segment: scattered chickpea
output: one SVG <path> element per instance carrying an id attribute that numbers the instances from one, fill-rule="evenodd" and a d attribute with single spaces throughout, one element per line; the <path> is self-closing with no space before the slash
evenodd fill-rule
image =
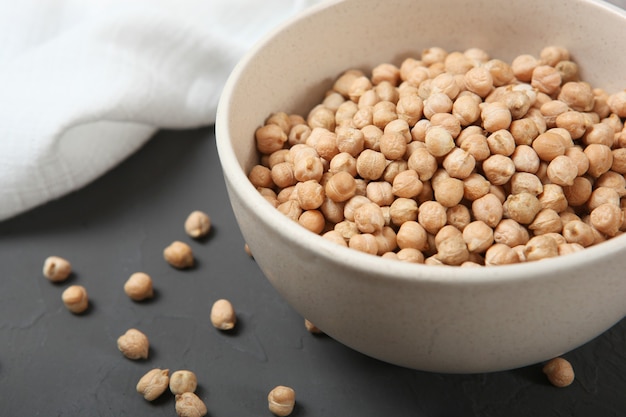
<path id="1" fill-rule="evenodd" d="M 202 417 L 206 415 L 208 411 L 204 402 L 194 393 L 190 392 L 186 392 L 181 394 L 177 394 L 175 397 L 175 408 L 176 412 L 179 417 Z"/>
<path id="2" fill-rule="evenodd" d="M 295 405 L 295 391 L 290 387 L 280 385 L 273 388 L 268 395 L 268 407 L 270 412 L 277 416 L 287 416 L 292 413 Z"/>
<path id="3" fill-rule="evenodd" d="M 230 330 L 234 328 L 237 320 L 235 311 L 232 305 L 228 300 L 224 299 L 220 299 L 215 301 L 212 307 L 210 315 L 211 322 L 214 327 L 220 330 Z"/>
<path id="4" fill-rule="evenodd" d="M 308 319 L 304 319 L 304 324 L 307 331 L 313 334 L 323 334 L 323 331 L 320 329 L 310 321 Z"/>
<path id="5" fill-rule="evenodd" d="M 168 387 L 169 379 L 169 369 L 160 369 L 156 368 L 149 371 L 141 377 L 136 386 L 136 391 L 143 395 L 144 399 L 148 401 L 152 401 L 159 397 Z"/>
<path id="6" fill-rule="evenodd" d="M 545 374 L 552 385 L 562 388 L 571 385 L 575 378 L 575 374 L 570 362 L 563 358 L 558 357 L 553 359 L 552 359 L 545 364 L 542 369 L 544 374 Z"/>
<path id="7" fill-rule="evenodd" d="M 190 213 L 185 222 L 184 225 L 185 230 L 188 235 L 193 238 L 201 238 L 207 236 L 210 231 L 211 225 L 211 221 L 209 216 L 205 213 L 201 211 L 197 210 Z M 271 180 L 271 175 L 268 169 L 266 176 Z M 272 186 L 271 182 L 268 186 Z"/>
<path id="8" fill-rule="evenodd" d="M 165 248 L 163 252 L 164 259 L 172 266 L 179 269 L 183 269 L 188 268 L 193 266 L 195 262 L 193 253 L 191 247 L 187 244 L 183 242 L 179 241 L 175 241 Z"/>
<path id="9" fill-rule="evenodd" d="M 124 285 L 124 291 L 132 300 L 139 301 L 150 298 L 154 296 L 153 286 L 151 277 L 147 274 L 142 272 L 136 272 L 131 275 Z"/>
<path id="10" fill-rule="evenodd" d="M 87 292 L 84 286 L 78 285 L 72 285 L 65 289 L 62 294 L 62 300 L 64 304 L 68 310 L 75 314 L 80 314 L 86 311 L 88 307 L 89 303 Z"/>
<path id="11" fill-rule="evenodd" d="M 49 280 L 53 282 L 61 282 L 66 280 L 70 276 L 72 269 L 70 262 L 63 258 L 58 256 L 51 256 L 45 259 L 43 267 L 43 275 Z"/>
<path id="12" fill-rule="evenodd" d="M 132 328 L 128 330 L 121 336 L 117 340 L 117 344 L 118 348 L 123 355 L 129 359 L 134 360 L 143 359 L 147 359 L 149 354 L 149 341 L 146 335 L 137 329 Z"/>
<path id="13" fill-rule="evenodd" d="M 171 392 L 175 395 L 182 394 L 186 392 L 195 392 L 197 385 L 197 378 L 194 372 L 187 370 L 177 370 L 170 375 L 169 382 L 169 388 Z"/>

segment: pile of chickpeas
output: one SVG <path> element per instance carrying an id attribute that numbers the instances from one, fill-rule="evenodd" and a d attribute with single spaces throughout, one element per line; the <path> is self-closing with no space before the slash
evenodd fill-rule
<path id="1" fill-rule="evenodd" d="M 249 171 L 249 180 L 267 200 L 288 218 L 340 245 L 382 257 L 432 265 L 487 266 L 532 261 L 575 252 L 618 235 L 626 229 L 626 127 L 626 90 L 611 94 L 580 79 L 578 67 L 565 47 L 547 46 L 536 56 L 525 53 L 506 63 L 477 48 L 452 53 L 438 47 L 426 48 L 419 57 L 405 59 L 398 65 L 383 62 L 368 73 L 352 68 L 339 75 L 321 103 L 304 116 L 280 112 L 272 113 L 254 135 L 261 162 Z"/>

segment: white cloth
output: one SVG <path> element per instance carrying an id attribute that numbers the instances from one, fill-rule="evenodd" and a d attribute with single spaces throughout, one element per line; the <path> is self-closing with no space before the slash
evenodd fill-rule
<path id="1" fill-rule="evenodd" d="M 212 124 L 221 89 L 232 68 L 247 49 L 272 27 L 319 0 L 274 0 L 270 2 L 247 0 L 21 0 L 0 2 L 0 221 L 76 190 L 103 174 L 139 148 L 160 128 L 190 128 Z"/>

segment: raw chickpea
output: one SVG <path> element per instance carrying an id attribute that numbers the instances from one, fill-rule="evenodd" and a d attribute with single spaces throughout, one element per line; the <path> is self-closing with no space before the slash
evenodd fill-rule
<path id="1" fill-rule="evenodd" d="M 409 126 L 414 126 L 417 122 L 423 115 L 424 104 L 422 99 L 416 95 L 408 95 L 399 98 L 396 108 L 397 114 L 399 119 L 407 122 Z"/>
<path id="2" fill-rule="evenodd" d="M 87 292 L 84 286 L 78 285 L 72 285 L 65 289 L 62 294 L 62 300 L 64 304 L 68 310 L 75 314 L 80 314 L 86 311 L 89 304 Z"/>
<path id="3" fill-rule="evenodd" d="M 347 242 L 339 232 L 335 230 L 330 230 L 322 235 L 322 237 L 341 246 L 347 247 Z"/>
<path id="4" fill-rule="evenodd" d="M 343 202 L 348 200 L 355 195 L 356 187 L 356 182 L 354 177 L 346 171 L 340 171 L 331 176 L 324 188 L 326 196 L 327 196 L 332 200 L 336 202 Z"/>
<path id="5" fill-rule="evenodd" d="M 137 272 L 132 274 L 124 284 L 124 291 L 132 300 L 139 301 L 154 297 L 153 285 L 151 277 L 147 274 L 142 272 Z"/>
<path id="6" fill-rule="evenodd" d="M 460 148 L 455 148 L 447 154 L 442 163 L 443 166 L 450 176 L 459 179 L 465 179 L 473 172 L 476 164 L 474 157 L 468 152 Z"/>
<path id="7" fill-rule="evenodd" d="M 565 48 L 561 46 L 555 45 L 551 45 L 543 48 L 540 52 L 540 58 L 542 63 L 546 65 L 553 66 L 557 65 L 561 61 L 570 59 L 569 51 Z"/>
<path id="8" fill-rule="evenodd" d="M 184 224 L 185 232 L 191 237 L 196 239 L 204 237 L 208 235 L 211 229 L 211 221 L 209 216 L 205 213 L 199 210 L 195 210 L 189 214 Z M 269 169 L 266 173 L 269 174 Z M 272 187 L 269 184 L 268 187 Z M 271 176 L 268 177 L 271 179 Z"/>
<path id="9" fill-rule="evenodd" d="M 479 105 L 474 98 L 468 95 L 460 96 L 454 101 L 452 109 L 452 115 L 457 118 L 461 126 L 467 126 L 472 124 L 478 120 L 481 113 Z"/>
<path id="10" fill-rule="evenodd" d="M 436 157 L 440 157 L 445 155 L 452 150 L 455 146 L 454 140 L 451 134 L 445 129 L 441 127 L 433 127 L 426 132 L 425 142 L 426 144 L 426 148 L 430 154 Z"/>
<path id="11" fill-rule="evenodd" d="M 136 391 L 143 395 L 144 399 L 148 401 L 152 401 L 159 397 L 168 387 L 169 379 L 169 369 L 160 369 L 156 368 L 149 371 L 141 377 L 136 386 Z"/>
<path id="12" fill-rule="evenodd" d="M 393 160 L 399 159 L 405 154 L 406 150 L 407 142 L 404 136 L 399 133 L 390 132 L 388 133 L 384 133 L 380 139 L 379 144 L 380 148 L 380 152 L 384 155 L 386 159 Z"/>
<path id="13" fill-rule="evenodd" d="M 298 223 L 304 227 L 308 230 L 314 233 L 318 234 L 322 232 L 325 226 L 326 222 L 324 215 L 321 211 L 317 210 L 307 210 L 302 212 L 302 213 L 298 219 Z"/>
<path id="14" fill-rule="evenodd" d="M 297 124 L 292 127 L 288 135 L 288 144 L 292 146 L 296 144 L 301 144 L 305 143 L 307 139 L 310 135 L 312 131 L 310 127 L 304 123 L 300 123 L 302 124 Z"/>
<path id="15" fill-rule="evenodd" d="M 515 141 L 512 135 L 509 131 L 504 129 L 500 129 L 490 134 L 487 138 L 487 143 L 489 147 L 491 155 L 496 154 L 507 156 L 512 155 L 515 150 L 516 146 Z"/>
<path id="16" fill-rule="evenodd" d="M 372 89 L 373 85 L 369 78 L 363 75 L 354 79 L 350 86 L 348 90 L 348 98 L 354 102 L 357 102 L 361 95 L 366 91 Z"/>
<path id="17" fill-rule="evenodd" d="M 431 124 L 431 128 L 434 127 L 441 127 L 445 129 L 450 133 L 453 138 L 455 138 L 460 134 L 461 130 L 461 125 L 459 120 L 453 115 L 449 113 L 436 113 L 432 115 L 430 120 Z"/>
<path id="18" fill-rule="evenodd" d="M 585 174 L 589 167 L 589 161 L 586 155 L 583 150 L 580 146 L 571 146 L 565 150 L 565 156 L 569 157 L 575 164 L 577 168 L 577 176 L 581 176 Z"/>
<path id="19" fill-rule="evenodd" d="M 617 172 L 613 171 L 608 171 L 600 176 L 594 183 L 595 187 L 606 187 L 614 189 L 620 197 L 624 197 L 626 194 L 626 178 L 621 174 Z"/>
<path id="20" fill-rule="evenodd" d="M 372 69 L 372 83 L 375 85 L 379 84 L 384 81 L 388 82 L 395 86 L 399 85 L 400 75 L 400 71 L 398 67 L 392 64 L 388 63 L 383 63 L 378 65 Z"/>
<path id="21" fill-rule="evenodd" d="M 572 159 L 564 155 L 558 155 L 548 164 L 547 171 L 547 175 L 552 183 L 562 186 L 571 186 L 578 174 L 578 167 Z"/>
<path id="22" fill-rule="evenodd" d="M 387 81 L 382 81 L 373 88 L 382 101 L 388 101 L 396 104 L 399 99 L 399 93 L 394 85 Z"/>
<path id="23" fill-rule="evenodd" d="M 611 111 L 611 112 L 615 114 L 621 118 L 626 118 L 626 90 L 624 90 L 610 95 L 607 100 L 607 103 Z"/>
<path id="24" fill-rule="evenodd" d="M 589 167 L 587 171 L 590 175 L 597 178 L 604 173 L 610 170 L 613 164 L 613 154 L 608 146 L 599 144 L 590 144 L 583 150 L 589 161 Z"/>
<path id="25" fill-rule="evenodd" d="M 470 201 L 473 201 L 489 193 L 490 189 L 490 184 L 488 180 L 478 173 L 474 172 L 467 177 L 463 180 L 464 190 L 464 198 Z"/>
<path id="26" fill-rule="evenodd" d="M 390 215 L 392 224 L 399 226 L 403 224 L 408 221 L 413 221 L 417 219 L 418 207 L 417 203 L 414 199 L 402 198 L 398 198 L 390 205 L 389 215 Z"/>
<path id="27" fill-rule="evenodd" d="M 181 394 L 187 392 L 195 392 L 198 384 L 197 382 L 197 378 L 194 372 L 187 370 L 178 370 L 173 372 L 169 380 L 169 388 L 172 394 L 176 395 Z"/>
<path id="28" fill-rule="evenodd" d="M 508 129 L 512 121 L 511 113 L 506 104 L 499 102 L 485 103 L 480 104 L 481 112 L 481 118 L 484 129 L 488 132 L 494 132 L 501 129 Z"/>
<path id="29" fill-rule="evenodd" d="M 181 394 L 177 394 L 175 397 L 175 406 L 176 412 L 179 417 L 201 417 L 206 415 L 208 411 L 204 402 L 194 393 L 190 392 L 186 392 Z"/>
<path id="30" fill-rule="evenodd" d="M 534 261 L 558 256 L 558 245 L 555 239 L 547 235 L 542 235 L 538 236 L 535 236 L 530 239 L 525 246 L 524 250 L 524 254 L 526 261 Z"/>
<path id="31" fill-rule="evenodd" d="M 358 155 L 356 167 L 359 175 L 363 178 L 369 180 L 376 180 L 381 177 L 386 166 L 386 158 L 381 152 L 377 152 L 369 149 L 366 149 Z"/>
<path id="32" fill-rule="evenodd" d="M 269 116 L 265 121 L 265 125 L 273 124 L 278 125 L 285 133 L 289 133 L 291 127 L 291 123 L 288 115 L 284 112 L 278 112 Z"/>
<path id="33" fill-rule="evenodd" d="M 434 243 L 436 247 L 444 241 L 448 239 L 453 237 L 462 236 L 462 232 L 453 226 L 449 225 L 445 225 L 438 231 L 434 237 Z"/>
<path id="34" fill-rule="evenodd" d="M 447 223 L 446 209 L 442 204 L 435 201 L 426 201 L 420 205 L 417 218 L 419 223 L 424 227 L 424 229 L 430 233 L 434 234 Z"/>
<path id="35" fill-rule="evenodd" d="M 481 133 L 476 134 L 471 134 L 460 143 L 460 148 L 468 152 L 476 161 L 481 162 L 488 158 L 491 154 L 489 148 L 486 137 Z"/>
<path id="36" fill-rule="evenodd" d="M 336 133 L 336 143 L 338 152 L 346 152 L 356 158 L 364 149 L 364 136 L 362 130 L 348 126 L 342 126 L 337 128 Z"/>
<path id="37" fill-rule="evenodd" d="M 532 77 L 532 73 L 536 66 L 540 65 L 538 61 L 533 55 L 527 54 L 522 54 L 514 58 L 511 64 L 511 68 L 514 74 L 517 79 L 523 82 L 530 82 Z"/>
<path id="38" fill-rule="evenodd" d="M 482 98 L 486 97 L 494 87 L 494 81 L 491 73 L 488 68 L 482 66 L 472 68 L 464 74 L 465 85 L 468 90 L 476 94 Z"/>
<path id="39" fill-rule="evenodd" d="M 211 322 L 214 327 L 220 330 L 230 330 L 234 328 L 236 324 L 237 320 L 235 311 L 230 301 L 224 299 L 220 299 L 215 301 L 211 308 L 210 317 Z"/>
<path id="40" fill-rule="evenodd" d="M 258 128 L 255 133 L 256 143 L 258 151 L 264 154 L 269 154 L 282 148 L 287 141 L 288 137 L 281 127 L 275 124 L 269 124 Z"/>
<path id="41" fill-rule="evenodd" d="M 448 72 L 454 74 L 465 74 L 469 70 L 474 67 L 474 61 L 461 52 L 454 51 L 447 54 L 444 61 L 444 69 Z"/>
<path id="42" fill-rule="evenodd" d="M 335 174 L 341 171 L 344 171 L 348 173 L 353 177 L 357 175 L 356 166 L 356 160 L 353 156 L 346 152 L 342 152 L 337 154 L 330 160 L 328 172 Z"/>
<path id="43" fill-rule="evenodd" d="M 396 259 L 400 261 L 406 262 L 413 263 L 423 264 L 425 260 L 424 256 L 422 252 L 416 249 L 412 248 L 405 248 L 398 251 L 396 255 Z"/>
<path id="44" fill-rule="evenodd" d="M 620 196 L 618 192 L 614 189 L 609 187 L 596 187 L 591 193 L 591 194 L 586 202 L 587 207 L 590 212 L 602 204 L 609 203 L 616 206 L 620 206 Z"/>
<path id="45" fill-rule="evenodd" d="M 429 121 L 434 114 L 447 113 L 451 112 L 453 106 L 453 102 L 451 98 L 446 94 L 441 92 L 432 92 L 424 101 L 423 114 Z"/>
<path id="46" fill-rule="evenodd" d="M 589 123 L 587 119 L 584 114 L 576 111 L 567 111 L 556 116 L 555 121 L 555 126 L 567 130 L 570 134 L 572 139 L 578 139 L 582 137 L 585 133 L 587 129 Z"/>
<path id="47" fill-rule="evenodd" d="M 595 239 L 592 227 L 581 220 L 574 220 L 564 224 L 562 234 L 568 243 L 575 243 L 579 244 L 584 247 L 587 247 L 593 244 Z"/>
<path id="48" fill-rule="evenodd" d="M 499 243 L 495 243 L 494 245 L 490 246 L 487 250 L 485 254 L 485 265 L 488 266 L 501 265 L 512 264 L 520 262 L 519 256 L 517 252 L 513 249 L 505 244 Z"/>
<path id="49" fill-rule="evenodd" d="M 562 229 L 562 223 L 561 218 L 557 212 L 551 209 L 543 209 L 538 212 L 533 221 L 527 227 L 536 235 L 541 235 L 549 233 L 560 233 Z"/>
<path id="50" fill-rule="evenodd" d="M 566 83 L 567 82 L 578 81 L 579 72 L 578 65 L 572 61 L 567 60 L 563 60 L 558 62 L 555 67 L 559 72 L 561 74 L 562 82 Z"/>
<path id="51" fill-rule="evenodd" d="M 373 121 L 373 105 L 367 106 L 360 107 L 357 111 L 353 116 L 351 122 L 354 127 L 359 129 L 363 129 L 364 127 L 372 125 Z M 362 99 L 367 96 L 361 96 Z"/>
<path id="52" fill-rule="evenodd" d="M 319 208 L 325 199 L 324 187 L 315 180 L 308 180 L 303 182 L 298 183 L 295 188 L 295 197 L 301 209 L 306 210 L 311 210 Z"/>
<path id="53" fill-rule="evenodd" d="M 339 106 L 344 102 L 345 102 L 345 98 L 340 94 L 337 92 L 331 90 L 327 94 L 322 102 L 323 105 L 328 108 L 334 111 L 336 111 Z"/>
<path id="54" fill-rule="evenodd" d="M 306 156 L 308 157 L 301 158 L 294 162 L 294 176 L 296 180 L 302 182 L 310 180 L 320 181 L 324 171 L 324 167 L 319 157 L 315 156 Z"/>
<path id="55" fill-rule="evenodd" d="M 539 200 L 541 204 L 541 208 L 550 208 L 554 210 L 559 213 L 565 210 L 568 206 L 568 202 L 564 194 L 562 187 L 556 184 L 548 184 L 543 185 L 543 192 L 539 196 Z"/>
<path id="56" fill-rule="evenodd" d="M 504 244 L 509 247 L 513 247 L 526 244 L 530 238 L 528 230 L 516 221 L 512 219 L 502 219 L 494 229 L 494 241 L 497 243 Z"/>
<path id="57" fill-rule="evenodd" d="M 475 221 L 468 224 L 463 230 L 462 235 L 469 251 L 480 253 L 484 252 L 494 243 L 494 238 L 493 229 L 485 223 L 481 221 Z"/>
<path id="58" fill-rule="evenodd" d="M 553 132 L 546 132 L 539 135 L 532 143 L 532 147 L 535 151 L 541 160 L 549 162 L 556 157 L 565 153 L 565 147 L 561 138 L 559 135 Z"/>
<path id="59" fill-rule="evenodd" d="M 445 264 L 458 266 L 469 259 L 469 251 L 461 233 L 449 237 L 440 242 L 437 246 L 437 251 L 436 258 Z"/>
<path id="60" fill-rule="evenodd" d="M 626 148 L 620 148 L 612 150 L 612 159 L 611 170 L 617 173 L 622 174 L 626 174 Z"/>
<path id="61" fill-rule="evenodd" d="M 178 241 L 174 241 L 168 246 L 164 249 L 163 254 L 165 260 L 172 266 L 176 268 L 181 269 L 189 268 L 193 266 L 195 262 L 193 252 L 190 246 L 184 242 Z"/>
<path id="62" fill-rule="evenodd" d="M 463 181 L 456 178 L 445 178 L 439 182 L 437 186 L 433 185 L 435 200 L 445 207 L 451 207 L 460 203 L 464 195 L 464 185 Z"/>
<path id="63" fill-rule="evenodd" d="M 495 154 L 483 161 L 482 167 L 485 177 L 494 185 L 502 185 L 508 182 L 515 172 L 515 166 L 511 158 L 503 155 Z"/>
<path id="64" fill-rule="evenodd" d="M 397 174 L 393 180 L 392 193 L 396 196 L 406 198 L 412 198 L 420 194 L 423 188 L 423 184 L 419 177 L 418 173 L 414 170 L 408 169 Z"/>
<path id="65" fill-rule="evenodd" d="M 70 262 L 63 258 L 58 256 L 50 256 L 45 259 L 43 267 L 43 275 L 49 280 L 53 282 L 61 282 L 66 280 L 70 276 L 72 269 Z"/>
<path id="66" fill-rule="evenodd" d="M 416 221 L 406 221 L 400 226 L 396 235 L 396 239 L 397 245 L 400 249 L 411 248 L 421 251 L 426 251 L 429 247 L 426 229 Z"/>
<path id="67" fill-rule="evenodd" d="M 594 106 L 594 99 L 595 99 L 593 91 L 589 84 L 585 82 L 567 82 L 562 85 L 558 95 L 558 99 L 566 103 L 573 111 L 585 112 L 592 111 Z"/>
<path id="68" fill-rule="evenodd" d="M 332 110 L 327 108 L 322 105 L 317 105 L 311 110 L 307 116 L 307 123 L 313 130 L 317 127 L 324 128 L 332 132 L 336 127 L 335 114 Z"/>
<path id="69" fill-rule="evenodd" d="M 381 129 L 385 127 L 385 125 L 399 117 L 396 111 L 396 106 L 394 103 L 387 101 L 380 101 L 374 105 L 373 112 L 373 124 Z"/>
<path id="70" fill-rule="evenodd" d="M 323 334 L 322 330 L 320 329 L 310 321 L 307 319 L 305 319 L 304 322 L 305 327 L 307 330 L 309 332 L 313 334 Z"/>
<path id="71" fill-rule="evenodd" d="M 556 120 L 558 116 L 569 111 L 570 110 L 566 103 L 558 100 L 550 100 L 543 103 L 539 109 L 541 113 L 545 119 L 545 123 L 548 128 L 556 127 Z"/>
<path id="72" fill-rule="evenodd" d="M 271 172 L 269 168 L 261 165 L 255 165 L 250 171 L 248 178 L 255 187 L 259 187 L 270 188 L 274 186 L 274 184 L 271 176 Z"/>
<path id="73" fill-rule="evenodd" d="M 291 414 L 294 408 L 296 399 L 295 396 L 295 391 L 289 387 L 279 385 L 272 389 L 268 395 L 268 405 L 269 409 L 274 415 L 283 417 Z"/>
<path id="74" fill-rule="evenodd" d="M 496 227 L 502 218 L 503 214 L 503 206 L 499 198 L 494 194 L 490 192 L 472 202 L 472 210 L 475 220 L 481 220 L 491 227 Z"/>
<path id="75" fill-rule="evenodd" d="M 527 192 L 523 192 L 518 194 L 512 194 L 508 196 L 503 206 L 505 216 L 514 220 L 521 224 L 530 224 L 541 209 L 541 205 L 538 198 L 532 194 Z"/>
<path id="76" fill-rule="evenodd" d="M 462 231 L 470 223 L 471 219 L 471 215 L 470 211 L 468 207 L 462 204 L 457 205 L 448 208 L 446 212 L 447 218 L 447 224 L 451 225 Z"/>
<path id="77" fill-rule="evenodd" d="M 129 359 L 133 360 L 144 359 L 148 359 L 149 349 L 149 341 L 146 335 L 137 329 L 132 328 L 128 330 L 121 336 L 117 340 L 117 344 L 118 348 L 123 355 Z"/>
<path id="78" fill-rule="evenodd" d="M 394 192 L 392 186 L 389 182 L 385 181 L 372 181 L 367 184 L 366 191 L 366 197 L 373 202 L 382 207 L 391 205 L 394 200 Z M 419 182 L 419 183 L 421 187 L 421 182 Z"/>
<path id="79" fill-rule="evenodd" d="M 533 140 L 537 137 L 540 133 L 539 129 L 536 124 L 531 118 L 526 117 L 511 121 L 509 128 L 509 130 L 515 141 L 516 145 L 531 145 Z"/>
<path id="80" fill-rule="evenodd" d="M 579 252 L 579 251 L 584 249 L 584 247 L 579 244 L 575 243 L 565 243 L 563 244 L 559 244 L 558 246 L 558 250 L 559 256 L 561 256 L 573 253 Z"/>
<path id="81" fill-rule="evenodd" d="M 433 156 L 427 148 L 418 148 L 412 153 L 407 162 L 407 167 L 417 172 L 420 180 L 425 181 L 430 180 L 436 171 L 438 166 L 436 158 Z"/>
<path id="82" fill-rule="evenodd" d="M 346 220 L 354 221 L 355 212 L 361 205 L 372 203 L 367 197 L 360 195 L 356 195 L 345 202 L 344 209 L 344 216 Z"/>
<path id="83" fill-rule="evenodd" d="M 525 116 L 531 105 L 531 99 L 526 92 L 512 89 L 504 94 L 501 100 L 507 107 L 511 114 L 512 119 L 515 120 L 523 118 Z"/>
<path id="84" fill-rule="evenodd" d="M 335 225 L 334 229 L 346 242 L 350 240 L 351 237 L 359 233 L 358 229 L 356 225 L 353 221 L 345 220 L 340 222 Z"/>
<path id="85" fill-rule="evenodd" d="M 510 184 L 510 190 L 511 194 L 517 194 L 525 192 L 535 195 L 539 195 L 543 190 L 543 185 L 540 180 L 536 175 L 526 172 L 517 172 L 511 177 Z"/>
<path id="86" fill-rule="evenodd" d="M 374 233 L 380 231 L 385 224 L 385 222 L 381 207 L 374 203 L 370 202 L 361 205 L 354 210 L 354 221 L 361 233 Z"/>
<path id="87" fill-rule="evenodd" d="M 288 162 L 284 162 L 274 165 L 271 169 L 271 174 L 272 180 L 277 187 L 281 188 L 285 188 L 292 185 L 295 185 L 297 181 L 294 175 L 294 167 L 292 163 Z"/>
<path id="88" fill-rule="evenodd" d="M 557 357 L 547 362 L 542 368 L 543 372 L 547 377 L 551 384 L 560 388 L 570 386 L 575 378 L 574 371 L 569 361 L 561 357 Z"/>
<path id="89" fill-rule="evenodd" d="M 353 81 L 357 78 L 364 75 L 363 71 L 356 69 L 350 69 L 343 72 L 335 81 L 333 85 L 333 90 L 339 93 L 343 96 L 347 98 L 349 89 Z"/>
<path id="90" fill-rule="evenodd" d="M 503 61 L 499 59 L 492 59 L 487 62 L 483 65 L 490 71 L 493 79 L 494 87 L 503 86 L 512 83 L 515 77 L 510 65 Z"/>
<path id="91" fill-rule="evenodd" d="M 539 91 L 551 95 L 556 93 L 561 85 L 562 80 L 560 72 L 552 66 L 546 65 L 538 65 L 533 71 L 531 79 L 531 85 Z"/>
<path id="92" fill-rule="evenodd" d="M 302 209 L 299 204 L 296 200 L 292 200 L 291 199 L 282 203 L 277 206 L 277 210 L 288 218 L 292 220 L 297 222 L 299 218 L 302 213 Z"/>
<path id="93" fill-rule="evenodd" d="M 608 203 L 604 203 L 593 209 L 590 214 L 590 222 L 592 226 L 605 235 L 612 237 L 618 233 L 623 223 L 623 213 L 621 207 Z"/>
<path id="94" fill-rule="evenodd" d="M 366 253 L 374 255 L 378 254 L 378 244 L 376 238 L 373 234 L 367 233 L 353 235 L 348 242 L 348 246 L 353 249 Z"/>

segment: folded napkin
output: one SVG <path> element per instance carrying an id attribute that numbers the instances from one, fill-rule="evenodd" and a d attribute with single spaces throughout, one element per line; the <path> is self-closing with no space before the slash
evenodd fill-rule
<path id="1" fill-rule="evenodd" d="M 249 47 L 270 29 L 319 0 L 275 0 L 268 2 L 253 0 L 20 0 L 0 3 L 0 221 L 80 188 L 109 170 L 138 149 L 160 128 L 189 128 L 213 124 L 220 91 L 232 68 Z"/>

